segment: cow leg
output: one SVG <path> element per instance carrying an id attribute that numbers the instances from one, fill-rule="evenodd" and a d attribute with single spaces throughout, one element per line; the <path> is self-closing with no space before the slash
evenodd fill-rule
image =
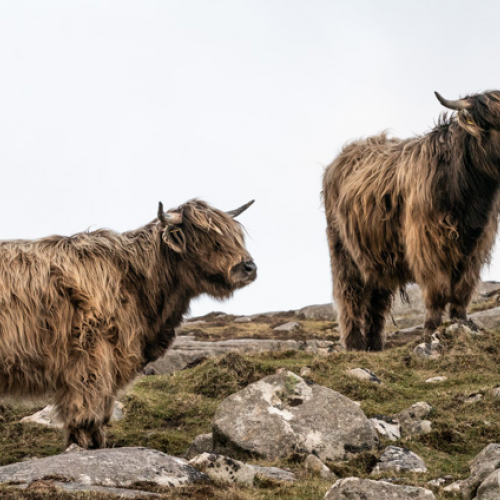
<path id="1" fill-rule="evenodd" d="M 424 341 L 429 342 L 433 333 L 435 332 L 442 322 L 442 318 L 445 307 L 448 301 L 448 296 L 441 290 L 430 288 L 425 288 L 423 292 L 426 309 L 426 314 L 424 324 Z"/>
<path id="2" fill-rule="evenodd" d="M 468 274 L 463 274 L 452 279 L 452 294 L 450 306 L 450 319 L 465 320 L 467 319 L 466 310 L 476 286 L 470 283 L 477 283 L 479 272 L 479 268 L 475 274 L 476 275 L 471 276 Z"/>
<path id="3" fill-rule="evenodd" d="M 385 340 L 384 335 L 385 317 L 392 304 L 392 298 L 393 294 L 391 290 L 377 288 L 373 288 L 369 293 L 368 307 L 367 308 L 365 318 L 365 326 L 366 344 L 367 350 L 374 351 L 379 351 L 383 350 Z"/>
<path id="4" fill-rule="evenodd" d="M 339 319 L 341 338 L 342 344 L 349 350 L 366 350 L 366 343 L 362 330 L 364 314 L 366 307 L 366 303 L 365 284 L 358 268 L 350 255 L 343 245 L 337 232 L 329 226 L 327 231 L 330 250 L 335 299 L 339 310 Z"/>
<path id="5" fill-rule="evenodd" d="M 112 412 L 115 392 L 110 366 L 111 355 L 105 347 L 105 343 L 100 344 L 82 354 L 74 355 L 70 361 L 71 367 L 67 371 L 67 378 L 56 394 L 56 404 L 63 421 L 68 445 L 75 443 L 82 448 L 89 449 L 101 448 L 105 446 L 105 435 L 103 427 L 109 420 Z M 97 357 L 98 352 L 103 357 Z"/>

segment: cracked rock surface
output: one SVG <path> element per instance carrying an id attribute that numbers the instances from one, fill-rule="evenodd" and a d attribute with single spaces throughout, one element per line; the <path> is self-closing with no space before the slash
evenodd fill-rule
<path id="1" fill-rule="evenodd" d="M 189 465 L 186 461 L 152 449 L 135 447 L 95 450 L 86 450 L 78 449 L 71 452 L 45 458 L 26 461 L 0 467 L 0 482 L 8 482 L 30 483 L 51 476 L 59 481 L 76 483 L 86 485 L 110 487 L 131 487 L 133 483 L 145 481 L 154 483 L 160 486 L 176 487 L 190 484 L 208 479 L 206 475 Z"/>
<path id="2" fill-rule="evenodd" d="M 213 424 L 214 452 L 234 456 L 241 454 L 251 454 L 270 459 L 289 456 L 293 453 L 315 454 L 321 461 L 346 459 L 356 453 L 375 448 L 379 441 L 375 431 L 361 409 L 353 401 L 330 389 L 317 385 L 309 385 L 299 376 L 289 371 L 284 371 L 279 374 L 270 376 L 250 385 L 223 401 L 216 411 Z"/>

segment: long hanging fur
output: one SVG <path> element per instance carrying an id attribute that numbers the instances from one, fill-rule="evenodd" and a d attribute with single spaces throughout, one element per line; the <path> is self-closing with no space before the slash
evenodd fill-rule
<path id="1" fill-rule="evenodd" d="M 323 180 L 323 196 L 327 221 L 327 232 L 331 258 L 335 298 L 339 308 L 342 340 L 348 349 L 382 350 L 384 321 L 395 291 L 404 288 L 408 282 L 417 282 L 423 290 L 427 311 L 425 329 L 427 336 L 440 324 L 444 308 L 449 302 L 451 317 L 466 319 L 466 308 L 479 278 L 481 267 L 489 260 L 496 233 L 499 208 L 500 164 L 500 92 L 494 91 L 466 97 L 467 107 L 450 117 L 444 115 L 434 129 L 425 135 L 408 139 L 389 138 L 385 133 L 349 144 L 326 169 Z"/>
<path id="2" fill-rule="evenodd" d="M 104 443 L 103 424 L 109 420 L 116 392 L 130 382 L 146 363 L 162 355 L 175 338 L 174 328 L 180 324 L 192 298 L 205 292 L 217 298 L 228 298 L 234 290 L 251 282 L 256 276 L 241 272 L 242 263 L 251 262 L 240 225 L 225 213 L 212 208 L 204 202 L 193 200 L 175 210 L 182 215 L 182 225 L 165 226 L 156 219 L 144 227 L 121 234 L 106 230 L 80 233 L 70 237 L 54 236 L 33 241 L 0 241 L 0 395 L 29 396 L 52 393 L 65 425 L 68 440 L 86 448 L 102 447 Z"/>

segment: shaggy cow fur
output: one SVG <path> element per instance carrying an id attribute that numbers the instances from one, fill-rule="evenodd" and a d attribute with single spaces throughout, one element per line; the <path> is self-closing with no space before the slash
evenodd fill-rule
<path id="1" fill-rule="evenodd" d="M 230 297 L 233 291 L 253 281 L 256 276 L 256 267 L 246 249 L 241 227 L 231 216 L 197 200 L 193 200 L 166 214 L 139 229 L 121 234 L 106 230 L 80 233 L 70 237 L 54 236 L 33 241 L 5 241 L 0 243 L 0 393 L 6 395 L 36 395 L 52 393 L 66 429 L 67 441 L 85 448 L 103 447 L 105 443 L 103 426 L 110 418 L 116 392 L 130 382 L 144 365 L 162 355 L 175 338 L 174 328 L 179 325 L 191 299 L 204 293 L 219 299 Z"/>
<path id="2" fill-rule="evenodd" d="M 476 94 L 457 101 L 447 101 L 437 95 L 443 104 L 458 111 L 450 117 L 444 115 L 433 129 L 425 135 L 408 139 L 387 138 L 386 133 L 347 145 L 324 173 L 323 192 L 334 285 L 334 295 L 338 306 L 342 341 L 348 349 L 382 350 L 384 342 L 383 332 L 386 314 L 390 308 L 395 291 L 403 289 L 408 282 L 416 282 L 422 287 L 426 308 L 425 339 L 440 325 L 445 307 L 449 302 L 451 318 L 466 319 L 466 309 L 479 278 L 481 267 L 488 261 L 497 230 L 500 177 L 500 91 Z"/>

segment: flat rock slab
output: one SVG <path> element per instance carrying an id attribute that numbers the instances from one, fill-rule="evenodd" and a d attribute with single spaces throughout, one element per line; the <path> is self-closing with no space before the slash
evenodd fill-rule
<path id="1" fill-rule="evenodd" d="M 291 350 L 311 352 L 315 354 L 325 349 L 329 350 L 334 348 L 334 342 L 323 340 L 310 340 L 306 341 L 271 339 L 235 339 L 220 341 L 197 341 L 191 336 L 178 336 L 172 348 L 156 361 L 148 364 L 144 370 L 147 374 L 170 374 L 194 365 L 206 359 L 222 356 L 232 352 L 236 352 L 244 354 L 250 354 L 268 351 L 287 351 Z"/>
<path id="2" fill-rule="evenodd" d="M 136 447 L 97 450 L 81 450 L 69 452 L 45 458 L 26 461 L 0 467 L 0 482 L 11 482 L 30 483 L 48 476 L 55 476 L 64 480 L 86 485 L 112 487 L 128 487 L 138 482 L 151 482 L 160 486 L 177 487 L 209 479 L 206 475 L 191 466 L 184 460 L 170 456 L 156 450 Z"/>
<path id="3" fill-rule="evenodd" d="M 363 412 L 353 401 L 330 389 L 317 385 L 309 385 L 299 376 L 289 371 L 284 371 L 254 383 L 223 401 L 217 409 L 213 422 L 214 452 L 236 457 L 239 454 L 254 455 L 270 459 L 285 457 L 295 453 L 314 454 L 323 461 L 332 460 L 342 460 L 362 451 L 375 448 L 378 444 L 378 436 Z"/>
<path id="4" fill-rule="evenodd" d="M 418 473 L 422 473 L 427 471 L 424 461 L 417 455 L 411 451 L 405 448 L 401 448 L 393 446 L 389 446 L 384 451 L 373 471 L 374 474 L 389 470 L 397 472 L 404 471 L 408 471 Z"/>
<path id="5" fill-rule="evenodd" d="M 435 500 L 434 494 L 429 490 L 423 488 L 397 485 L 382 481 L 376 481 L 351 477 L 339 480 L 333 485 L 324 497 L 325 500 L 408 500 Z"/>
<path id="6" fill-rule="evenodd" d="M 469 317 L 473 322 L 477 324 L 483 328 L 490 329 L 497 329 L 500 325 L 500 307 L 495 308 L 471 314 Z"/>

